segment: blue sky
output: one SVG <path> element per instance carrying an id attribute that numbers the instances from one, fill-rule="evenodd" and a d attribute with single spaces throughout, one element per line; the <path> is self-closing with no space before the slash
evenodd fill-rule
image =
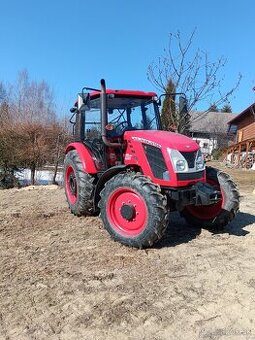
<path id="1" fill-rule="evenodd" d="M 167 46 L 169 33 L 179 30 L 184 38 L 189 36 L 192 31 L 197 28 L 193 46 L 207 51 L 213 61 L 224 55 L 228 62 L 224 70 L 224 85 L 227 90 L 236 82 L 239 72 L 243 75 L 242 81 L 231 102 L 233 112 L 240 112 L 255 101 L 255 93 L 251 90 L 255 85 L 255 67 L 254 20 L 255 4 L 254 0 L 239 1 L 217 0 L 184 0 L 180 1 L 160 0 L 128 0 L 124 1 L 110 0 L 89 1 L 85 0 L 0 0 L 0 32 L 1 36 L 0 53 L 0 81 L 13 82 L 16 78 L 19 71 L 26 68 L 33 79 L 47 81 L 54 89 L 59 107 L 66 111 L 72 105 L 77 93 L 84 86 L 98 87 L 101 77 L 106 79 L 108 87 L 147 90 L 156 90 L 147 79 L 146 73 L 149 64 L 163 53 L 163 49 Z"/>

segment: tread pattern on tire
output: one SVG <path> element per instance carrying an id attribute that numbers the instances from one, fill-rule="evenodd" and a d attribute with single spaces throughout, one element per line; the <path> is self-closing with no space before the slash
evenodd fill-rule
<path id="1" fill-rule="evenodd" d="M 72 204 L 68 201 L 68 197 L 66 193 L 68 203 L 72 213 L 77 216 L 85 215 L 93 215 L 93 205 L 92 194 L 95 186 L 94 184 L 95 178 L 89 174 L 84 171 L 82 163 L 78 154 L 76 150 L 72 150 L 66 155 L 64 163 L 64 174 L 66 171 L 66 167 L 70 164 L 73 168 L 75 173 L 77 184 L 77 199 L 75 203 L 76 204 Z M 66 182 L 65 184 L 65 191 L 66 189 Z"/>
<path id="2" fill-rule="evenodd" d="M 130 172 L 128 173 L 120 173 L 111 178 L 105 185 L 104 189 L 100 192 L 101 198 L 99 203 L 100 211 L 100 216 L 106 229 L 114 240 L 131 247 L 142 248 L 150 247 L 159 240 L 161 239 L 167 227 L 167 201 L 166 196 L 162 194 L 159 186 L 152 183 L 149 178 L 139 173 Z M 126 237 L 119 234 L 111 225 L 107 216 L 106 210 L 107 204 L 107 199 L 114 190 L 123 186 L 136 190 L 145 200 L 148 210 L 148 221 L 144 230 L 138 235 L 134 237 Z"/>
<path id="3" fill-rule="evenodd" d="M 184 209 L 184 210 L 181 214 L 186 220 L 190 224 L 194 226 L 198 226 L 204 228 L 215 229 L 219 229 L 224 227 L 234 219 L 236 215 L 239 210 L 240 199 L 240 195 L 237 186 L 232 179 L 228 174 L 218 169 L 211 167 L 206 167 L 207 174 L 207 178 L 219 183 L 222 190 L 224 190 L 226 198 L 225 199 L 223 208 L 220 214 L 209 220 L 201 220 L 191 215 L 191 213 Z"/>

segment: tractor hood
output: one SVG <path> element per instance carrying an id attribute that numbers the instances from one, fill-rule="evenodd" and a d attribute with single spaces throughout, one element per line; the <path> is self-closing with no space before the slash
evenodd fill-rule
<path id="1" fill-rule="evenodd" d="M 188 137 L 180 134 L 166 131 L 154 130 L 133 130 L 131 131 L 126 131 L 124 134 L 124 140 L 130 140 L 137 141 L 142 143 L 152 145 L 161 148 L 169 148 L 177 150 L 183 152 L 189 152 L 195 151 L 199 149 L 199 145 L 195 141 Z"/>

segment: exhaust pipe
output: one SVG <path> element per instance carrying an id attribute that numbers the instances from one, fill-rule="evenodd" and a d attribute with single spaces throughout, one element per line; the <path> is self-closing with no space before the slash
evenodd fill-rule
<path id="1" fill-rule="evenodd" d="M 101 109 L 101 123 L 102 139 L 104 143 L 106 146 L 115 147 L 120 147 L 123 145 L 120 143 L 112 143 L 107 139 L 106 126 L 108 124 L 107 117 L 107 101 L 106 84 L 104 79 L 101 79 L 100 84 L 101 82 L 101 91 L 100 95 Z"/>

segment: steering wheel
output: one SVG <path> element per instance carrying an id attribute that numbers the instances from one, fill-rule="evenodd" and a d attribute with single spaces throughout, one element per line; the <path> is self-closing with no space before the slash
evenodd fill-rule
<path id="1" fill-rule="evenodd" d="M 118 134 L 118 129 L 120 133 L 120 134 L 124 132 L 125 131 L 125 127 L 126 129 L 129 125 L 127 121 L 123 121 L 119 123 L 115 126 L 114 125 L 114 129 Z"/>

